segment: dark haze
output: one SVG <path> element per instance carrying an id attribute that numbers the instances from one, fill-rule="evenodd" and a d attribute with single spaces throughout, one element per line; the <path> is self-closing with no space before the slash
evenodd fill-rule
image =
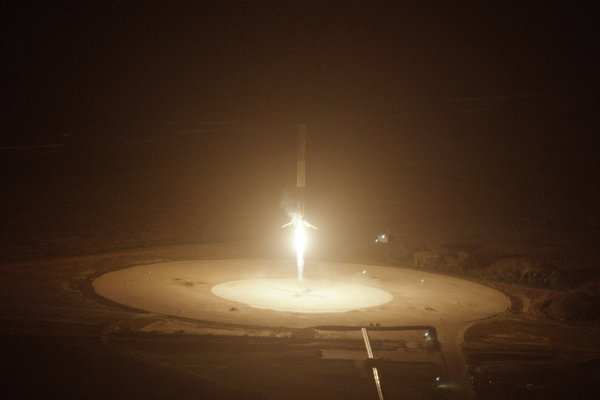
<path id="1" fill-rule="evenodd" d="M 3 62 L 5 125 L 0 143 L 4 181 L 2 247 L 4 257 L 85 252 L 136 245 L 255 238 L 286 219 L 280 205 L 294 185 L 295 123 L 308 123 L 307 213 L 329 236 L 368 239 L 377 231 L 390 230 L 406 241 L 432 243 L 462 242 L 505 245 L 518 254 L 520 246 L 573 261 L 569 254 L 576 253 L 584 265 L 593 259 L 599 224 L 598 203 L 598 38 L 595 14 L 583 3 L 541 7 L 509 2 L 462 3 L 414 2 L 384 7 L 361 2 L 282 4 L 223 2 L 171 6 L 166 3 L 147 2 L 57 3 L 14 2 L 4 6 Z"/>

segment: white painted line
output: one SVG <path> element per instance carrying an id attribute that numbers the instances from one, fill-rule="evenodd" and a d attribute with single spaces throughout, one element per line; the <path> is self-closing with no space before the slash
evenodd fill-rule
<path id="1" fill-rule="evenodd" d="M 366 328 L 362 327 L 361 330 L 363 337 L 367 353 L 369 360 L 374 358 L 370 342 Z M 373 374 L 376 387 L 378 394 L 379 400 L 384 400 L 377 368 L 376 367 L 372 367 Z"/>
<path id="2" fill-rule="evenodd" d="M 372 359 L 374 358 L 371 347 L 368 335 L 366 328 L 362 327 L 361 330 L 366 348 L 368 358 Z"/>
<path id="3" fill-rule="evenodd" d="M 379 377 L 377 368 L 375 367 L 373 367 L 373 373 L 376 386 L 378 394 L 379 400 L 384 400 L 382 391 Z"/>

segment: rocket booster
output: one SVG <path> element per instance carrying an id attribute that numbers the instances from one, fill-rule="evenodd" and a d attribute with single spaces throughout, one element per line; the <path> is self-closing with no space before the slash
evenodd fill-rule
<path id="1" fill-rule="evenodd" d="M 305 207 L 304 202 L 305 183 L 306 151 L 306 134 L 307 128 L 305 124 L 299 124 L 297 128 L 298 136 L 297 163 L 297 180 L 296 185 L 297 209 L 297 213 L 293 215 L 289 223 L 282 226 L 284 227 L 291 225 L 296 226 L 300 225 L 314 229 L 318 229 L 315 226 L 307 222 L 304 218 Z"/>
<path id="2" fill-rule="evenodd" d="M 297 164 L 297 182 L 296 187 L 297 192 L 298 208 L 300 215 L 304 215 L 304 195 L 306 179 L 305 171 L 306 165 L 306 124 L 298 124 L 298 141 Z"/>
<path id="3" fill-rule="evenodd" d="M 306 152 L 306 125 L 301 123 L 298 127 L 298 142 L 297 165 L 297 188 L 305 188 L 305 170 L 306 162 L 305 158 Z"/>
<path id="4" fill-rule="evenodd" d="M 297 170 L 296 193 L 298 204 L 296 212 L 290 215 L 291 220 L 282 227 L 293 226 L 294 230 L 294 242 L 296 250 L 296 262 L 298 273 L 298 279 L 302 281 L 305 261 L 306 235 L 306 228 L 318 229 L 316 227 L 307 222 L 304 218 L 304 201 L 305 179 L 305 168 L 306 164 L 305 155 L 306 151 L 305 147 L 306 137 L 306 125 L 300 123 L 297 128 L 298 132 Z"/>

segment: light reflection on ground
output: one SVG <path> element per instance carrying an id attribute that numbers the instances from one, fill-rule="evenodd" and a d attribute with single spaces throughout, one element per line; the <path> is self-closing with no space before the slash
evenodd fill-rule
<path id="1" fill-rule="evenodd" d="M 320 281 L 289 279 L 250 279 L 244 280 L 231 281 L 216 285 L 211 290 L 216 296 L 248 305 L 254 308 L 305 313 L 323 313 L 344 312 L 352 310 L 377 306 L 387 303 L 394 298 L 391 294 L 381 289 L 359 284 L 334 281 Z"/>

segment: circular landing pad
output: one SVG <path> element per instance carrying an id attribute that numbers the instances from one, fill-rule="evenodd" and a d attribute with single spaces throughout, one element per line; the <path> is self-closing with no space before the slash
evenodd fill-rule
<path id="1" fill-rule="evenodd" d="M 391 294 L 381 289 L 359 284 L 333 281 L 323 282 L 304 280 L 300 281 L 296 279 L 250 279 L 226 282 L 215 286 L 210 290 L 218 297 L 242 303 L 254 308 L 305 313 L 324 313 L 345 312 L 357 309 L 372 307 L 387 303 L 394 298 Z"/>
<path id="2" fill-rule="evenodd" d="M 357 264 L 309 261 L 305 267 L 305 278 L 301 283 L 295 279 L 296 271 L 293 260 L 224 259 L 166 262 L 136 266 L 107 273 L 95 279 L 93 285 L 98 294 L 117 303 L 155 313 L 218 323 L 272 327 L 302 328 L 321 325 L 357 325 L 366 326 L 373 322 L 383 325 L 421 325 L 445 323 L 464 323 L 503 312 L 510 304 L 506 296 L 491 288 L 461 279 L 404 268 Z"/>

